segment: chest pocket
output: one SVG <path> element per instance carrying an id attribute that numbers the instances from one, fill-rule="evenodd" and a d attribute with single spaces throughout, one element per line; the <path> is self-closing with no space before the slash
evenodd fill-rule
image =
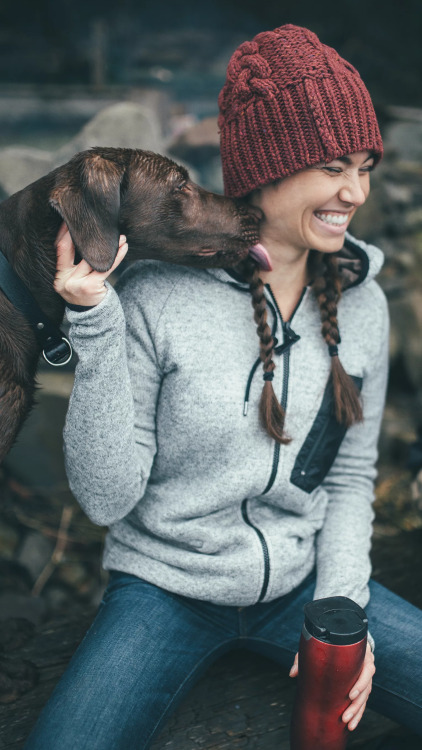
<path id="1" fill-rule="evenodd" d="M 334 395 L 331 377 L 325 390 L 321 406 L 310 430 L 297 456 L 290 478 L 291 483 L 308 493 L 310 493 L 321 484 L 333 464 L 347 430 L 345 426 L 337 422 L 334 411 Z M 355 376 L 350 376 L 358 389 L 361 390 L 363 378 Z"/>

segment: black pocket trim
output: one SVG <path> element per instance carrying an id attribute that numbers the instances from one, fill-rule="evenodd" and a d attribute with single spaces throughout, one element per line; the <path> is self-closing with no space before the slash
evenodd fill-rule
<path id="1" fill-rule="evenodd" d="M 319 411 L 310 430 L 297 456 L 290 478 L 291 483 L 308 493 L 312 492 L 323 480 L 333 464 L 347 430 L 345 426 L 337 422 L 334 411 L 334 395 L 331 377 L 327 384 Z M 361 391 L 363 378 L 351 375 L 352 379 L 359 391 Z"/>

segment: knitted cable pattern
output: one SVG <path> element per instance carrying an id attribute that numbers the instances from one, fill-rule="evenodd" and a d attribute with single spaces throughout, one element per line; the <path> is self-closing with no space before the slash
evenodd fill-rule
<path id="1" fill-rule="evenodd" d="M 277 95 L 277 87 L 270 77 L 272 73 L 269 63 L 259 53 L 259 48 L 257 42 L 244 42 L 234 54 L 231 61 L 230 71 L 228 71 L 226 88 L 220 93 L 219 100 L 220 113 L 219 126 L 223 127 L 226 122 L 226 113 L 231 120 L 251 101 L 255 101 L 258 98 L 270 98 Z"/>

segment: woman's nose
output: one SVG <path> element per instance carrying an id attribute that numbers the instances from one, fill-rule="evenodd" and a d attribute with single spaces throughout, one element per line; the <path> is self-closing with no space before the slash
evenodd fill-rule
<path id="1" fill-rule="evenodd" d="M 344 202 L 350 203 L 356 206 L 362 205 L 365 201 L 369 192 L 369 185 L 364 184 L 364 180 L 367 181 L 367 175 L 363 178 L 358 174 L 354 176 L 348 176 L 347 182 L 342 186 L 339 192 L 339 198 Z"/>

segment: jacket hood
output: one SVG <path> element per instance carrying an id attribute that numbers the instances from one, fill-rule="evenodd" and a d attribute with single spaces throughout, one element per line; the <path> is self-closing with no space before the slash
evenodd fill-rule
<path id="1" fill-rule="evenodd" d="M 341 275 L 343 291 L 361 284 L 365 284 L 374 279 L 381 269 L 384 262 L 384 255 L 382 251 L 375 246 L 355 238 L 346 231 L 344 245 L 342 249 L 335 254 L 338 259 L 338 265 Z M 239 274 L 233 269 L 218 269 L 213 268 L 206 271 L 223 282 L 242 287 L 248 288 L 248 284 L 244 282 Z"/>

